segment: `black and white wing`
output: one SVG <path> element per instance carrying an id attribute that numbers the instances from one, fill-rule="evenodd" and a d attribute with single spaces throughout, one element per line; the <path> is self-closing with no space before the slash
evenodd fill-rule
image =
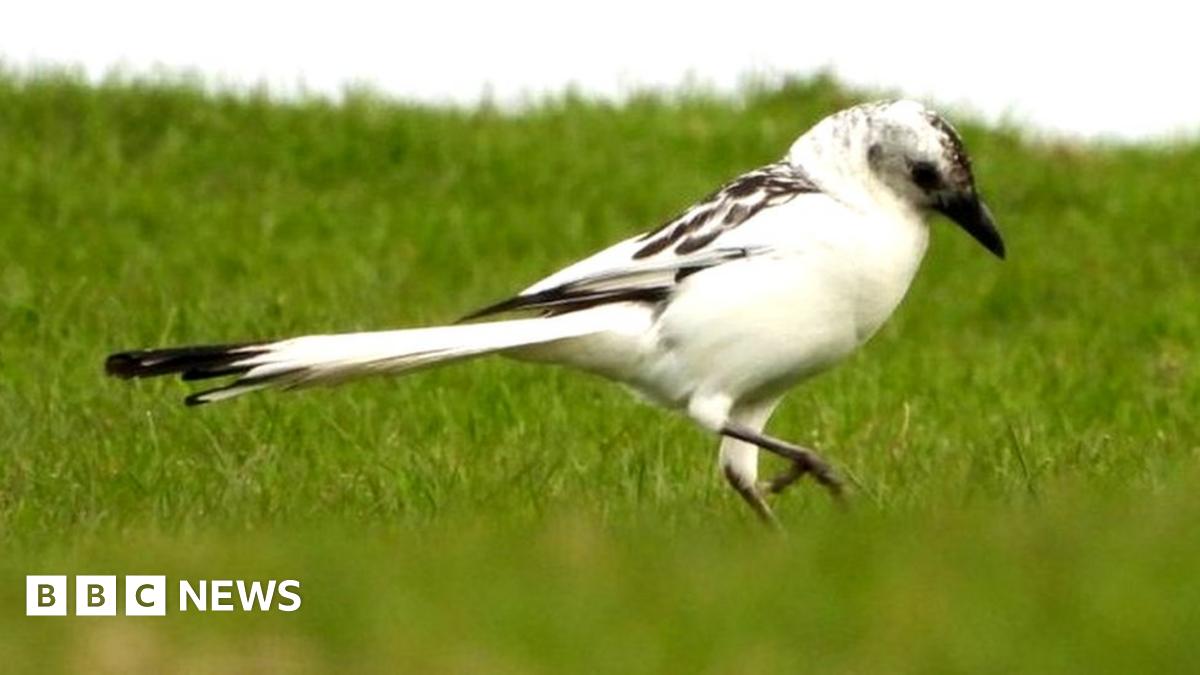
<path id="1" fill-rule="evenodd" d="M 505 312 L 530 311 L 558 314 L 614 302 L 659 302 L 667 298 L 678 283 L 686 276 L 717 265 L 766 252 L 771 247 L 756 245 L 723 245 L 722 236 L 746 223 L 762 211 L 788 203 L 800 195 L 821 192 L 815 183 L 801 171 L 784 160 L 741 175 L 653 231 L 628 239 L 555 273 L 515 296 L 472 313 L 463 320 Z"/>
<path id="2" fill-rule="evenodd" d="M 808 176 L 784 160 L 741 175 L 731 181 L 675 218 L 656 229 L 636 239 L 643 245 L 633 253 L 633 259 L 642 259 L 670 250 L 679 256 L 701 250 L 718 239 L 722 234 L 743 224 L 763 209 L 785 204 L 801 194 L 819 192 L 818 188 Z"/>

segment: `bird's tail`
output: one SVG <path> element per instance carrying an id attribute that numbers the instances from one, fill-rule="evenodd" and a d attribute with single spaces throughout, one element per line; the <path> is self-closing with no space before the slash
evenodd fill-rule
<path id="1" fill-rule="evenodd" d="M 179 374 L 184 381 L 236 376 L 231 383 L 187 396 L 185 404 L 196 405 L 222 400 L 264 388 L 290 388 L 337 383 L 371 374 L 405 372 L 470 357 L 587 335 L 605 330 L 608 323 L 602 312 L 583 311 L 550 317 L 376 332 L 305 336 L 279 341 L 178 347 L 117 353 L 108 357 L 104 366 L 107 374 L 126 379 Z"/>

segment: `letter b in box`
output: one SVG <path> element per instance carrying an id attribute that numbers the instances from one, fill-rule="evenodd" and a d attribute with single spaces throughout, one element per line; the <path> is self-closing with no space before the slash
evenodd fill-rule
<path id="1" fill-rule="evenodd" d="M 75 579 L 75 598 L 76 604 L 75 615 L 80 616 L 115 616 L 117 608 L 117 577 L 110 575 L 77 575 Z"/>
<path id="2" fill-rule="evenodd" d="M 67 577 L 63 575 L 26 575 L 26 616 L 67 616 Z"/>

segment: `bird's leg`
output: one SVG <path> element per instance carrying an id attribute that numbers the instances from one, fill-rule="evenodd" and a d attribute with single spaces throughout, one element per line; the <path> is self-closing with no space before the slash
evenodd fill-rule
<path id="1" fill-rule="evenodd" d="M 733 470 L 726 468 L 724 475 L 729 483 L 755 512 L 762 522 L 772 528 L 781 530 L 782 528 L 763 496 L 759 488 L 752 482 L 748 483 Z"/>
<path id="2" fill-rule="evenodd" d="M 721 428 L 721 434 L 755 445 L 791 461 L 793 465 L 791 469 L 769 483 L 768 490 L 773 493 L 785 488 L 805 473 L 809 473 L 830 492 L 834 498 L 840 500 L 844 492 L 843 484 L 828 463 L 811 450 L 768 436 L 735 422 L 728 422 Z"/>
<path id="3" fill-rule="evenodd" d="M 765 490 L 769 494 L 779 494 L 788 488 L 799 479 L 807 472 L 807 468 L 799 462 L 791 462 L 787 468 L 768 481 L 764 481 L 761 485 L 761 489 Z"/>
<path id="4" fill-rule="evenodd" d="M 752 444 L 726 435 L 721 441 L 719 451 L 719 465 L 727 481 L 747 504 L 751 507 L 761 522 L 775 529 L 781 528 L 766 501 L 766 494 L 759 485 L 757 478 L 759 448 Z M 722 419 L 726 423 L 733 422 L 745 428 L 756 430 L 762 429 L 777 403 L 777 399 L 744 403 L 724 410 L 711 411 L 710 418 Z M 719 429 L 722 424 L 712 424 L 713 429 Z"/>

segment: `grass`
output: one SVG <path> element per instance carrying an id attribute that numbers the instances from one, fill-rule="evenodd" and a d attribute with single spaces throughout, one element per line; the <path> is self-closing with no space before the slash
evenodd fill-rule
<path id="1" fill-rule="evenodd" d="M 102 377 L 102 356 L 119 348 L 393 327 L 451 320 L 610 242 L 659 222 L 729 176 L 778 157 L 796 135 L 824 114 L 863 98 L 822 80 L 751 92 L 737 102 L 706 96 L 640 97 L 618 107 L 567 96 L 519 112 L 422 108 L 354 94 L 344 104 L 202 94 L 188 84 L 117 82 L 90 88 L 66 76 L 0 77 L 0 611 L 0 652 L 10 669 L 135 671 L 690 672 L 1194 672 L 1200 665 L 1199 541 L 1193 527 L 1200 513 L 1200 357 L 1199 144 L 1113 146 L 1025 142 L 1017 131 L 959 123 L 1012 253 L 1001 265 L 949 225 L 937 224 L 931 253 L 902 310 L 862 354 L 793 393 L 772 422 L 773 433 L 820 447 L 859 483 L 852 512 L 838 513 L 818 490 L 803 485 L 776 502 L 791 536 L 765 537 L 714 471 L 715 441 L 677 417 L 640 405 L 618 389 L 580 374 L 495 360 L 331 390 L 260 396 L 189 411 L 178 404 L 187 389 L 176 381 L 127 384 Z M 161 573 L 173 578 L 299 578 L 304 601 L 300 612 L 104 619 L 23 617 L 24 574 Z"/>

